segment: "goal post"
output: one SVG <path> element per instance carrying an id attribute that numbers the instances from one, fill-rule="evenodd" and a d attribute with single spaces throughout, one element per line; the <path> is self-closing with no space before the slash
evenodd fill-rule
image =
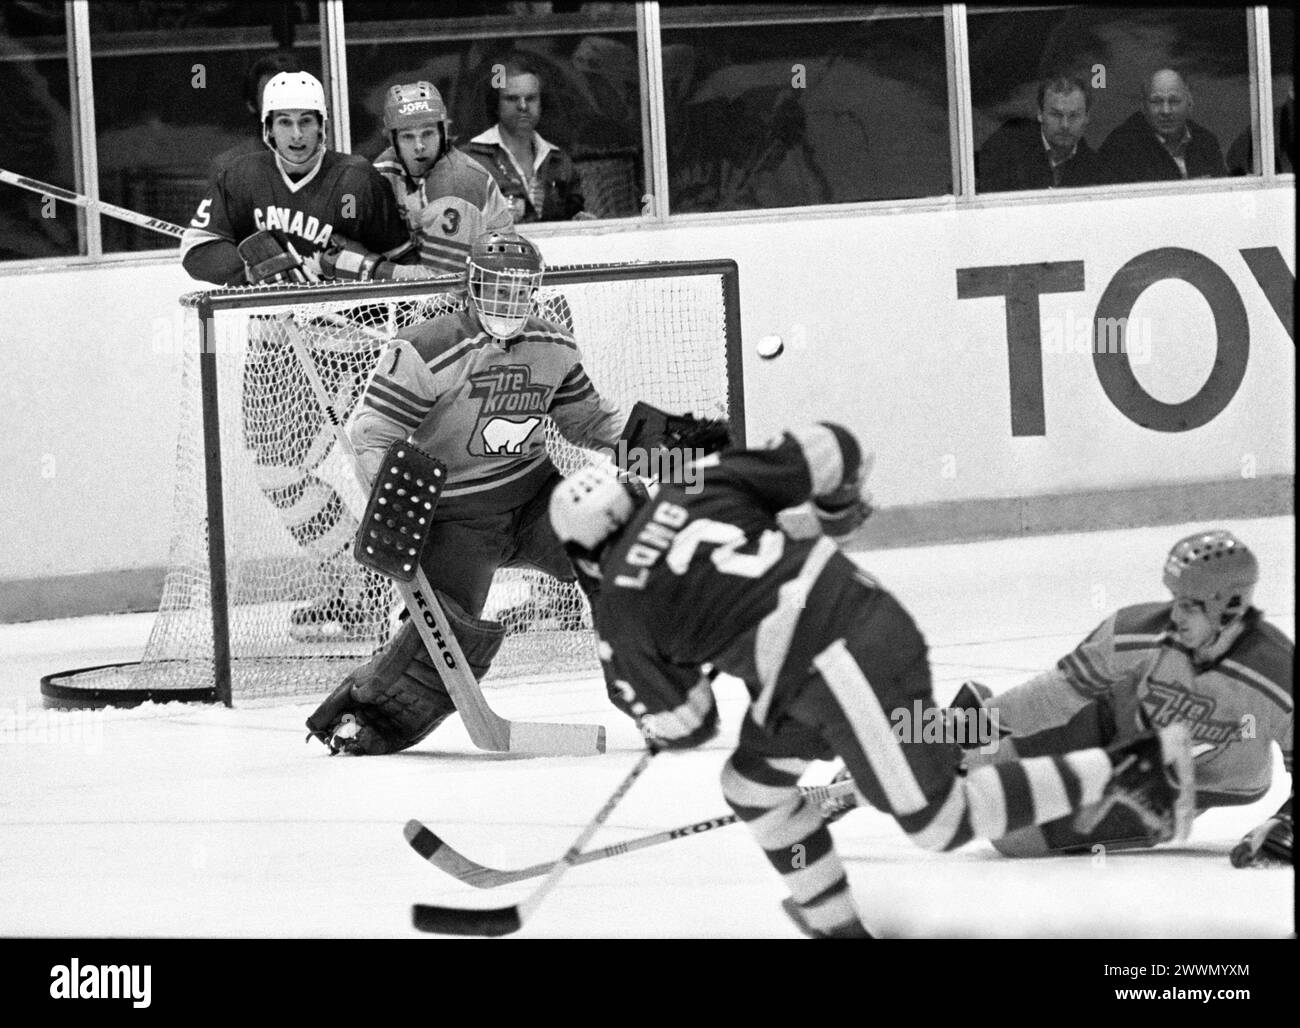
<path id="1" fill-rule="evenodd" d="M 125 705 L 177 699 L 233 703 L 323 695 L 387 639 L 401 606 L 392 584 L 352 561 L 350 547 L 366 500 L 347 466 L 327 419 L 288 343 L 285 321 L 291 319 L 341 416 L 350 417 L 388 342 L 406 328 L 463 309 L 463 278 L 452 277 L 412 282 L 223 288 L 183 296 L 182 405 L 171 545 L 160 607 L 140 662 L 45 675 L 40 685 L 46 706 Z M 561 266 L 547 270 L 535 312 L 573 332 L 593 385 L 626 414 L 639 399 L 669 411 L 730 418 L 736 440 L 745 440 L 738 274 L 734 260 Z M 598 672 L 587 605 L 579 589 L 529 569 L 503 569 L 497 572 L 484 616 L 502 621 L 510 632 L 485 683 Z M 591 456 L 561 438 L 548 417 L 545 436 L 552 461 L 567 475 Z M 317 631 L 312 610 L 345 611 L 343 630 Z"/>

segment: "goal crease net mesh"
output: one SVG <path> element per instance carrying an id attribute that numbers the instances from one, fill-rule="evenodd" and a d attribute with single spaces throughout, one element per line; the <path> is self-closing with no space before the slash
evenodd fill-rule
<path id="1" fill-rule="evenodd" d="M 42 681 L 47 704 L 72 706 L 80 696 L 162 699 L 200 689 L 238 701 L 323 696 L 383 644 L 395 624 L 402 603 L 392 584 L 355 564 L 350 549 L 366 499 L 287 340 L 284 318 L 296 324 L 337 411 L 349 418 L 386 346 L 402 329 L 460 308 L 460 282 L 450 279 L 392 285 L 222 289 L 185 296 L 181 421 L 169 562 L 158 613 L 140 663 L 54 674 Z M 592 384 L 625 414 L 641 399 L 671 412 L 729 417 L 743 439 L 736 276 L 732 261 L 590 266 L 549 270 L 535 312 L 573 332 Z M 509 633 L 486 682 L 595 673 L 598 668 L 589 610 L 579 589 L 531 569 L 505 568 L 497 572 L 483 617 L 503 621 Z M 568 474 L 593 456 L 562 439 L 547 418 L 547 447 L 560 472 Z M 214 618 L 213 535 L 224 547 L 225 563 L 216 562 L 228 645 L 216 644 L 222 618 Z M 209 490 L 220 490 L 220 533 L 209 526 Z"/>

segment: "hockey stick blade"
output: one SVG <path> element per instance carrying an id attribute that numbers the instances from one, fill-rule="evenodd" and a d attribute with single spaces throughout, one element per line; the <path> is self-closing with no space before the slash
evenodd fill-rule
<path id="1" fill-rule="evenodd" d="M 517 931 L 580 856 L 585 846 L 661 750 L 650 743 L 637 762 L 560 859 L 551 865 L 541 883 L 525 898 L 513 906 L 478 910 L 415 903 L 412 908 L 413 925 L 418 930 L 429 933 L 497 937 Z"/>
<path id="2" fill-rule="evenodd" d="M 414 904 L 412 908 L 413 927 L 422 932 L 436 934 L 469 936 L 500 937 L 514 933 L 523 926 L 519 906 L 477 910 L 446 907 L 422 904 Z"/>
<path id="3" fill-rule="evenodd" d="M 417 854 L 434 866 L 462 882 L 480 889 L 491 889 L 541 876 L 556 866 L 552 861 L 514 870 L 495 868 L 480 864 L 462 854 L 418 820 L 411 819 L 405 826 L 404 834 L 407 841 Z M 728 826 L 737 822 L 736 814 L 728 814 L 658 832 L 577 855 L 570 862 L 574 866 L 606 859 Z M 818 803 L 831 799 L 852 796 L 854 785 L 850 779 L 825 786 L 803 787 L 800 791 L 807 801 Z"/>

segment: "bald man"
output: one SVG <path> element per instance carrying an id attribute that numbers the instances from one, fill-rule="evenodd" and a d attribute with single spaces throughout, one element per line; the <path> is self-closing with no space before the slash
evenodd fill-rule
<path id="1" fill-rule="evenodd" d="M 1227 170 L 1220 145 L 1210 131 L 1190 118 L 1193 106 L 1192 92 L 1184 78 L 1173 69 L 1160 69 L 1147 78 L 1139 110 L 1112 132 L 1100 148 L 1099 157 L 1107 167 L 1109 179 L 1115 183 L 1226 177 Z"/>

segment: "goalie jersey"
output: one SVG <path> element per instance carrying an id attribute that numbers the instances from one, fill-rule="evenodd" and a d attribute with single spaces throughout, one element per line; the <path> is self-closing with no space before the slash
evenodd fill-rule
<path id="1" fill-rule="evenodd" d="M 703 663 L 744 680 L 751 697 L 751 715 L 759 725 L 771 725 L 806 681 L 815 656 L 839 638 L 861 640 L 865 632 L 880 633 L 879 645 L 888 646 L 890 618 L 906 616 L 879 586 L 825 537 L 800 541 L 787 536 L 776 522 L 777 513 L 840 485 L 832 479 L 845 464 L 839 436 L 822 424 L 784 434 L 771 448 L 713 454 L 691 465 L 699 480 L 665 486 L 638 511 L 601 560 L 602 582 L 595 617 L 607 679 L 618 684 L 617 705 L 636 718 L 688 720 L 701 683 L 699 669 Z M 869 596 L 866 623 L 860 599 L 865 585 Z"/>
<path id="2" fill-rule="evenodd" d="M 410 239 L 392 194 L 378 173 L 362 157 L 325 150 L 316 166 L 299 180 L 290 179 L 284 172 L 270 149 L 236 158 L 217 171 L 181 240 L 181 263 L 194 279 L 235 286 L 246 281 L 243 262 L 235 246 L 258 230 L 273 230 L 304 258 L 323 250 L 335 232 L 388 257 L 405 249 Z"/>
<path id="3" fill-rule="evenodd" d="M 1255 609 L 1248 611 L 1242 633 L 1224 655 L 1209 664 L 1195 664 L 1189 651 L 1172 635 L 1171 602 L 1126 606 L 1110 616 L 1052 670 L 995 698 L 1003 724 L 1017 736 L 1064 722 L 1087 702 L 1104 697 L 1113 707 L 1119 742 L 1142 732 L 1145 722 L 1159 728 L 1176 721 L 1188 726 L 1192 739 L 1199 808 L 1250 803 L 1264 797 L 1273 779 L 1272 741 L 1279 743 L 1287 772 L 1292 771 L 1293 723 L 1292 642 Z"/>
<path id="4" fill-rule="evenodd" d="M 617 410 L 601 398 L 583 369 L 580 353 L 573 337 L 555 324 L 530 316 L 521 333 L 504 344 L 483 330 L 472 312 L 465 310 L 432 319 L 404 332 L 380 359 L 349 430 L 364 470 L 372 480 L 387 445 L 406 437 L 446 464 L 448 479 L 437 508 L 437 517 L 471 517 L 511 510 L 535 496 L 543 483 L 556 471 L 544 444 L 548 416 L 565 438 L 579 446 L 611 448 L 616 446 L 623 421 Z"/>

